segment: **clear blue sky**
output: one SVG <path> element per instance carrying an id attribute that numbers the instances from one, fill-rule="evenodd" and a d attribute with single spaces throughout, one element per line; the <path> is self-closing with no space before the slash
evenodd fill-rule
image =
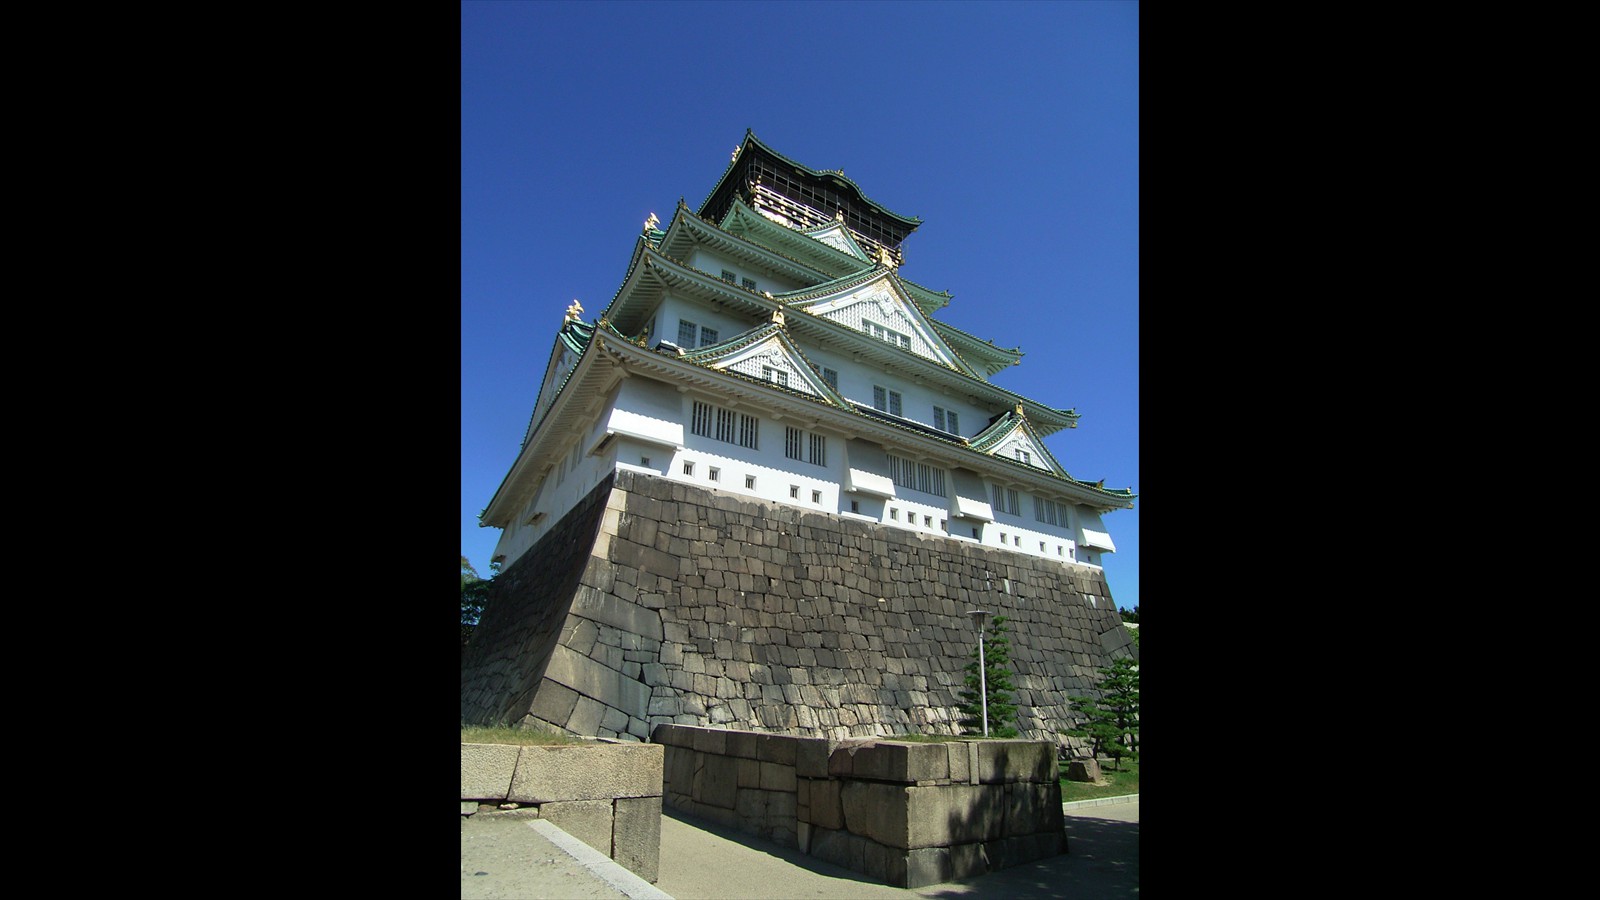
<path id="1" fill-rule="evenodd" d="M 1076 430 L 1063 430 L 1045 440 L 1072 476 L 1140 492 L 1134 508 L 1104 518 L 1118 548 L 1105 570 L 1117 605 L 1139 605 L 1139 510 L 1144 504 L 1139 474 L 1139 3 L 1095 0 L 810 2 L 514 2 L 514 0 L 469 0 L 461 4 L 461 551 L 484 577 L 500 530 L 476 525 L 519 450 L 561 316 L 575 297 L 591 322 L 615 296 L 643 221 L 653 211 L 665 226 L 681 196 L 692 209 L 703 202 L 748 128 L 773 149 L 814 169 L 842 169 L 867 197 L 924 223 L 905 242 L 903 276 L 936 291 L 950 291 L 951 304 L 936 317 L 1003 347 L 1021 348 L 1022 362 L 992 381 L 1013 392 L 1083 416 Z"/>

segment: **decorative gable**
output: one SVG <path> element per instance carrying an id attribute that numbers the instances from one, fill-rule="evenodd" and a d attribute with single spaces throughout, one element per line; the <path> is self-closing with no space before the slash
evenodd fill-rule
<path id="1" fill-rule="evenodd" d="M 773 322 L 763 325 L 718 344 L 685 352 L 682 357 L 711 369 L 736 373 L 752 380 L 762 381 L 792 392 L 810 396 L 832 405 L 848 408 L 849 403 L 825 382 L 784 331 L 781 313 L 777 313 Z"/>
<path id="2" fill-rule="evenodd" d="M 873 338 L 907 350 L 952 369 L 968 370 L 935 331 L 926 316 L 899 285 L 892 271 L 885 270 L 879 276 L 834 294 L 792 303 L 793 307 L 812 315 L 837 322 Z"/>
<path id="3" fill-rule="evenodd" d="M 969 444 L 972 448 L 993 457 L 1048 472 L 1064 478 L 1071 478 L 1045 447 L 1037 432 L 1030 425 L 1019 404 L 1015 410 L 1007 413 L 998 419 L 986 430 L 972 439 Z"/>
<path id="4" fill-rule="evenodd" d="M 848 230 L 842 222 L 837 221 L 819 229 L 802 232 L 815 240 L 856 257 L 865 262 L 871 263 L 871 258 L 850 235 Z"/>

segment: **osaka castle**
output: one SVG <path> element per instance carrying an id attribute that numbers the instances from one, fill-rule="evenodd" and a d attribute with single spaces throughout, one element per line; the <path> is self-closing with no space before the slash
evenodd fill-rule
<path id="1" fill-rule="evenodd" d="M 505 569 L 522 557 L 596 486 L 623 470 L 759 501 L 1048 559 L 1065 567 L 1094 568 L 1116 549 L 1103 519 L 1109 511 L 1131 508 L 1136 494 L 1076 478 L 1045 446 L 1045 437 L 1078 426 L 1078 413 L 1001 388 L 990 380 L 1024 356 L 938 319 L 953 297 L 906 278 L 904 244 L 922 220 L 889 210 L 839 171 L 813 169 L 776 151 L 748 131 L 703 202 L 691 209 L 682 200 L 664 224 L 653 212 L 635 237 L 624 275 L 607 303 L 570 303 L 558 328 L 525 437 L 510 470 L 480 516 L 480 525 L 502 529 L 493 560 Z"/>

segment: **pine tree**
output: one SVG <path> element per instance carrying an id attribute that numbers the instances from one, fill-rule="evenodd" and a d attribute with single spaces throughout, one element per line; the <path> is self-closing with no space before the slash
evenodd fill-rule
<path id="1" fill-rule="evenodd" d="M 1009 738 L 1018 736 L 1018 731 L 1012 723 L 1016 721 L 1016 705 L 1012 703 L 1014 686 L 1009 665 L 1009 641 L 1006 637 L 1005 617 L 996 615 L 988 629 L 984 641 L 984 678 L 987 688 L 988 733 L 990 737 Z M 966 666 L 965 689 L 959 693 L 960 701 L 957 708 L 964 716 L 959 720 L 968 735 L 983 735 L 982 681 L 980 681 L 978 651 L 975 646 L 971 662 Z"/>
<path id="2" fill-rule="evenodd" d="M 1107 755 L 1113 760 L 1113 768 L 1117 768 L 1123 756 L 1138 760 L 1139 704 L 1139 666 L 1130 658 L 1116 658 L 1110 666 L 1099 668 L 1099 699 L 1080 696 L 1069 696 L 1072 709 L 1083 718 L 1079 727 L 1063 731 L 1064 735 L 1089 739 L 1096 757 Z"/>

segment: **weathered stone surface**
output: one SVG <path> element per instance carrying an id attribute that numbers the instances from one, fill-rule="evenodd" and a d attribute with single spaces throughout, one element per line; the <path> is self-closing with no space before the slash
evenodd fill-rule
<path id="1" fill-rule="evenodd" d="M 971 623 L 964 613 L 977 599 L 1013 619 L 1012 656 L 1024 736 L 1054 741 L 1059 722 L 1071 718 L 1067 695 L 1091 692 L 1098 669 L 1117 655 L 1135 655 L 1100 570 L 817 513 L 804 513 L 805 526 L 784 521 L 798 511 L 623 471 L 591 493 L 536 546 L 496 578 L 496 598 L 463 662 L 463 721 L 518 721 L 527 714 L 549 722 L 569 697 L 535 691 L 544 677 L 628 715 L 627 733 L 637 735 L 633 718 L 769 730 L 834 741 L 909 731 L 953 731 L 956 696 L 971 649 Z M 609 568 L 591 562 L 596 535 L 614 529 Z M 560 655 L 557 646 L 616 674 L 588 684 L 598 673 Z M 679 700 L 678 712 L 649 708 L 652 687 L 656 698 Z M 945 760 L 951 778 L 960 778 L 959 760 Z M 622 632 L 608 639 L 585 622 Z M 601 523 L 605 508 L 629 513 Z M 820 775 L 814 756 L 804 777 Z"/>
<path id="2" fill-rule="evenodd" d="M 977 742 L 979 781 L 986 784 L 1021 781 L 1044 781 L 1052 779 L 1056 770 L 1056 751 L 1054 743 L 1020 740 L 985 740 Z"/>
<path id="3" fill-rule="evenodd" d="M 658 881 L 659 873 L 662 797 L 648 797 L 619 799 L 615 801 L 613 815 L 613 859 L 650 883 Z"/>
<path id="4" fill-rule="evenodd" d="M 696 801 L 723 808 L 732 809 L 736 806 L 736 796 L 739 785 L 736 767 L 728 764 L 729 760 L 718 757 L 708 757 L 703 767 L 695 796 Z"/>
<path id="5" fill-rule="evenodd" d="M 881 742 L 859 748 L 854 756 L 853 773 L 855 777 L 904 783 L 949 779 L 949 751 L 945 745 L 937 743 L 909 743 Z"/>
<path id="6" fill-rule="evenodd" d="M 760 769 L 759 780 L 761 789 L 766 790 L 785 791 L 793 793 L 797 790 L 797 782 L 795 766 L 763 761 L 759 763 Z"/>
<path id="7" fill-rule="evenodd" d="M 612 800 L 578 800 L 574 801 L 544 803 L 540 805 L 540 816 L 552 822 L 570 835 L 609 857 L 612 853 L 613 805 Z"/>
<path id="8" fill-rule="evenodd" d="M 510 793 L 519 755 L 519 747 L 513 745 L 461 743 L 461 800 L 484 800 L 504 799 Z"/>
<path id="9" fill-rule="evenodd" d="M 647 715 L 651 688 L 640 681 L 625 678 L 620 672 L 574 652 L 563 646 L 557 646 L 551 655 L 546 677 L 628 715 L 643 717 Z"/>
<path id="10" fill-rule="evenodd" d="M 626 743 L 620 744 L 531 746 L 522 748 L 507 799 L 524 803 L 659 796 L 663 785 L 664 748 L 655 744 Z"/>
<path id="11" fill-rule="evenodd" d="M 1088 759 L 1075 759 L 1069 762 L 1065 771 L 1065 777 L 1069 780 L 1088 783 L 1103 783 L 1104 778 L 1097 760 L 1090 758 Z"/>

